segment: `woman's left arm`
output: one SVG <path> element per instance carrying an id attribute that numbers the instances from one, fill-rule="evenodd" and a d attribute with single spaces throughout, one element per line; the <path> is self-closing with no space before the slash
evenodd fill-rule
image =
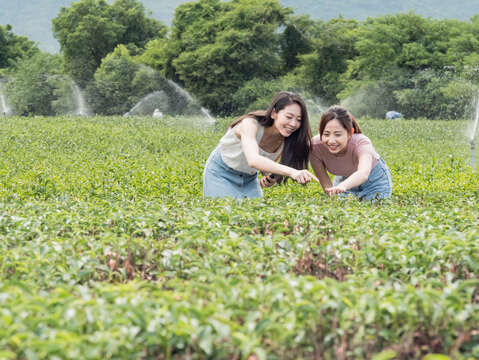
<path id="1" fill-rule="evenodd" d="M 353 173 L 346 179 L 337 185 L 325 190 L 330 195 L 345 192 L 345 191 L 358 186 L 366 182 L 369 176 L 372 169 L 372 154 L 365 152 L 360 155 L 358 161 L 358 166 L 357 170 Z"/>

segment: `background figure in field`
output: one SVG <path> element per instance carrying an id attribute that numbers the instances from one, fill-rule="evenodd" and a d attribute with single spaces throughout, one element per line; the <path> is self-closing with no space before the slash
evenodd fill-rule
<path id="1" fill-rule="evenodd" d="M 152 116 L 156 118 L 160 118 L 163 117 L 163 113 L 157 108 L 156 107 L 152 115 Z"/>
<path id="2" fill-rule="evenodd" d="M 389 120 L 398 119 L 402 118 L 402 114 L 398 112 L 394 111 L 387 111 L 385 118 Z"/>
<path id="3" fill-rule="evenodd" d="M 312 139 L 312 149 L 310 159 L 314 172 L 318 177 L 325 192 L 330 196 L 337 194 L 344 196 L 351 194 L 361 199 L 372 200 L 386 198 L 390 198 L 392 191 L 392 182 L 389 169 L 373 147 L 371 141 L 362 132 L 353 116 L 344 108 L 336 105 L 329 108 L 322 114 L 319 126 L 319 134 Z M 332 184 L 327 172 L 335 175 L 334 184 Z"/>
<path id="4" fill-rule="evenodd" d="M 261 188 L 271 186 L 283 176 L 287 176 L 302 184 L 318 179 L 307 170 L 311 139 L 311 132 L 306 105 L 299 95 L 284 91 L 276 94 L 269 107 L 266 111 L 255 111 L 236 119 L 229 127 L 219 144 L 211 154 L 205 166 L 203 180 L 203 192 L 205 196 L 212 197 L 254 198 L 263 196 Z M 258 181 L 258 169 L 267 175 Z M 275 162 L 281 157 L 280 163 Z"/>

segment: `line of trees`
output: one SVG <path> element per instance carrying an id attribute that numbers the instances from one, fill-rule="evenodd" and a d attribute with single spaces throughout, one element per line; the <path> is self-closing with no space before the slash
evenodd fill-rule
<path id="1" fill-rule="evenodd" d="M 115 0 L 111 5 L 104 0 L 79 0 L 67 8 L 62 8 L 53 22 L 53 32 L 61 47 L 60 55 L 43 54 L 27 39 L 13 35 L 10 27 L 0 27 L 0 74 L 9 79 L 7 86 L 9 100 L 17 111 L 24 114 L 57 114 L 62 103 L 68 102 L 67 75 L 85 90 L 88 101 L 97 114 L 125 114 L 142 96 L 159 89 L 168 78 L 183 87 L 216 115 L 230 116 L 265 105 L 276 91 L 284 89 L 301 92 L 305 97 L 318 98 L 325 104 L 343 102 L 358 115 L 383 117 L 386 111 L 392 109 L 402 112 L 407 117 L 421 117 L 451 119 L 468 117 L 479 83 L 479 16 L 473 16 L 470 21 L 437 20 L 410 13 L 382 16 L 361 21 L 338 18 L 327 21 L 313 20 L 306 16 L 295 16 L 291 9 L 280 5 L 279 0 L 230 0 L 199 0 L 178 5 L 170 28 L 148 16 L 139 0 Z"/>

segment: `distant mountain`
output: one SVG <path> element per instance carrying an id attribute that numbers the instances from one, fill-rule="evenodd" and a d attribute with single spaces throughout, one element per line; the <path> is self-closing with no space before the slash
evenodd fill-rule
<path id="1" fill-rule="evenodd" d="M 456 1 L 444 0 L 280 0 L 280 4 L 293 8 L 295 14 L 308 14 L 311 18 L 328 20 L 339 16 L 361 20 L 380 15 L 412 11 L 425 17 L 430 17 L 439 19 L 446 18 L 453 18 L 461 20 L 467 20 L 475 14 L 479 14 L 479 0 L 462 0 L 459 6 Z M 61 6 L 69 6 L 74 0 L 0 0 L 0 25 L 12 24 L 13 32 L 19 35 L 23 35 L 36 42 L 42 50 L 53 53 L 59 51 L 59 45 L 52 35 L 51 20 L 56 17 Z M 180 4 L 189 0 L 141 0 L 147 10 L 151 12 L 152 16 L 170 26 L 173 17 L 175 8 Z"/>
<path id="2" fill-rule="evenodd" d="M 346 18 L 364 20 L 368 17 L 375 17 L 381 15 L 409 12 L 411 11 L 422 16 L 440 19 L 448 18 L 462 20 L 468 20 L 475 14 L 479 14 L 479 0 L 462 0 L 458 2 L 447 0 L 279 0 L 282 5 L 291 7 L 299 14 L 308 14 L 313 18 L 318 18 L 326 20 L 337 17 L 341 15 Z"/>

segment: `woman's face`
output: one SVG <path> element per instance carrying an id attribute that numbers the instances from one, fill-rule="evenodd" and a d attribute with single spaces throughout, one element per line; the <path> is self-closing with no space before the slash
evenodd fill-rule
<path id="1" fill-rule="evenodd" d="M 333 119 L 327 123 L 324 129 L 323 133 L 321 137 L 321 141 L 327 148 L 331 154 L 341 154 L 346 152 L 347 148 L 348 142 L 352 135 L 352 132 L 350 133 L 345 129 L 337 119 Z"/>
<path id="2" fill-rule="evenodd" d="M 288 137 L 294 132 L 300 128 L 302 119 L 302 113 L 300 105 L 294 103 L 286 106 L 277 113 L 274 109 L 271 116 L 274 120 L 274 126 L 280 134 L 284 137 Z"/>

